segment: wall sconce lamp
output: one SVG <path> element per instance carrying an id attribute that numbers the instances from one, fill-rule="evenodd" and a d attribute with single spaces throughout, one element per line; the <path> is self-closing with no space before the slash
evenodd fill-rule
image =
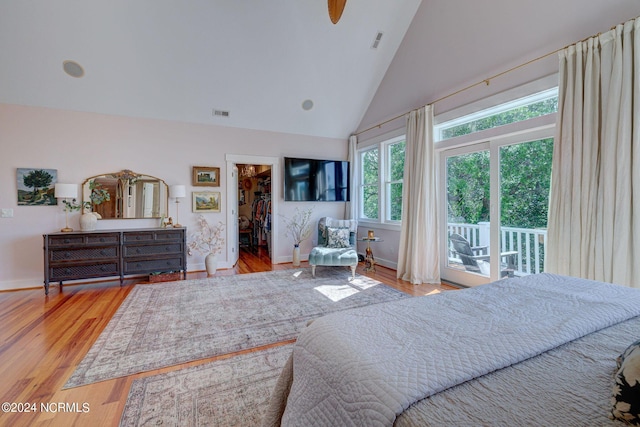
<path id="1" fill-rule="evenodd" d="M 78 184 L 70 184 L 56 183 L 54 187 L 54 197 L 57 199 L 63 199 L 65 215 L 65 228 L 61 229 L 62 232 L 71 232 L 74 230 L 68 226 L 68 216 L 69 206 L 68 199 L 73 199 L 74 202 L 78 193 Z"/>
<path id="2" fill-rule="evenodd" d="M 170 197 L 175 198 L 176 208 L 176 222 L 174 227 L 183 227 L 179 223 L 179 206 L 180 198 L 186 197 L 186 189 L 184 185 L 171 185 L 170 188 Z"/>

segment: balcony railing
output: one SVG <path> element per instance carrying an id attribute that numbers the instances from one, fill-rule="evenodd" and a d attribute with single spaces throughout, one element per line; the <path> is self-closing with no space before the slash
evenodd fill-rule
<path id="1" fill-rule="evenodd" d="M 543 272 L 544 266 L 544 257 L 546 252 L 547 236 L 547 229 L 531 229 L 511 227 L 501 227 L 501 252 L 513 251 L 517 251 L 515 266 L 515 275 L 520 276 L 531 274 L 535 274 Z M 486 246 L 490 249 L 490 227 L 488 222 L 482 222 L 477 224 L 448 223 L 448 234 L 455 233 L 460 234 L 468 240 L 471 246 Z M 450 256 L 456 258 L 455 253 Z"/>

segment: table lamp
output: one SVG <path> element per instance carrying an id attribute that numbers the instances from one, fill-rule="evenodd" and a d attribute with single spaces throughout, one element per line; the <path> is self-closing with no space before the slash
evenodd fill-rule
<path id="1" fill-rule="evenodd" d="M 176 222 L 174 227 L 183 227 L 179 223 L 179 206 L 180 198 L 186 197 L 186 189 L 184 185 L 171 185 L 170 188 L 170 197 L 175 198 L 176 208 Z"/>
<path id="2" fill-rule="evenodd" d="M 64 203 L 71 199 L 75 200 L 77 196 L 78 190 L 78 184 L 70 184 L 56 183 L 54 187 L 54 197 L 58 199 L 63 199 Z M 65 210 L 65 228 L 61 229 L 62 232 L 70 232 L 74 230 L 68 226 L 68 214 L 69 206 L 65 203 L 64 212 Z"/>

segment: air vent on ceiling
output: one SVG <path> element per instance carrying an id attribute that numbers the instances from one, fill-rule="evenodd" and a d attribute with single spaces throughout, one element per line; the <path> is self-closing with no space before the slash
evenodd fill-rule
<path id="1" fill-rule="evenodd" d="M 213 109 L 213 116 L 220 117 L 229 117 L 231 112 L 223 110 Z"/>
<path id="2" fill-rule="evenodd" d="M 377 32 L 375 39 L 372 45 L 373 50 L 374 49 L 377 49 L 383 36 L 383 32 L 379 31 L 380 32 Z"/>

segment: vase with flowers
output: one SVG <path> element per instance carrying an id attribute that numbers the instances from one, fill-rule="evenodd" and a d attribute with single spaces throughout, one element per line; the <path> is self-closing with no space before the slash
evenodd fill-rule
<path id="1" fill-rule="evenodd" d="M 293 240 L 294 244 L 292 262 L 293 266 L 298 267 L 300 264 L 300 243 L 310 237 L 312 231 L 311 222 L 311 216 L 313 208 L 302 210 L 296 208 L 293 216 L 291 218 L 281 215 L 284 220 L 285 225 L 287 229 L 285 235 Z"/>
<path id="2" fill-rule="evenodd" d="M 209 224 L 203 215 L 199 215 L 197 222 L 198 224 L 198 230 L 191 235 L 191 240 L 188 245 L 189 249 L 189 255 L 193 249 L 205 256 L 205 265 L 208 276 L 213 276 L 217 269 L 216 255 L 222 252 L 225 244 L 224 235 L 224 224 L 220 221 L 214 226 Z"/>
<path id="3" fill-rule="evenodd" d="M 110 194 L 107 189 L 100 188 L 100 184 L 96 184 L 94 180 L 89 182 L 90 193 L 89 198 L 90 200 L 79 203 L 74 199 L 70 202 L 66 200 L 63 201 L 66 211 L 73 211 L 77 210 L 82 212 L 80 219 L 80 226 L 81 230 L 88 231 L 95 230 L 97 224 L 97 220 L 102 218 L 98 212 L 93 212 L 93 207 L 110 200 Z"/>

